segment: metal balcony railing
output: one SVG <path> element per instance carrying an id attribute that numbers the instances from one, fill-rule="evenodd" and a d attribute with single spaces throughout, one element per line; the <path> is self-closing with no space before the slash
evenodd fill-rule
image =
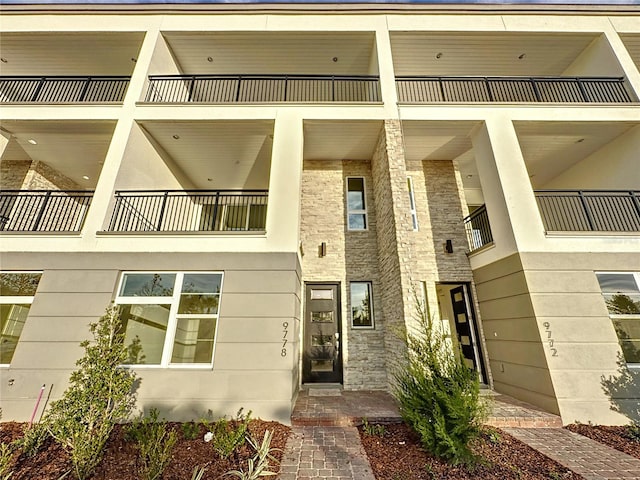
<path id="1" fill-rule="evenodd" d="M 451 102 L 474 103 L 478 102 L 539 103 L 630 103 L 635 101 L 626 89 L 624 78 L 600 77 L 486 77 L 464 76 L 459 77 L 429 76 L 401 76 L 396 78 L 399 103 L 441 103 Z"/>
<path id="2" fill-rule="evenodd" d="M 227 231 L 264 231 L 266 226 L 266 218 L 268 198 L 268 190 L 167 190 L 165 191 L 116 191 L 115 196 L 115 204 L 108 231 L 117 232 L 149 232 L 153 231 L 170 232 Z"/>
<path id="3" fill-rule="evenodd" d="M 470 251 L 473 251 L 493 242 L 493 238 L 485 205 L 483 205 L 468 216 L 464 218 L 465 230 L 466 230 Z"/>
<path id="4" fill-rule="evenodd" d="M 369 103 L 382 101 L 378 76 L 311 75 L 174 75 L 172 76 L 150 76 L 148 89 L 145 101 L 155 103 L 270 103 L 293 102 L 321 103 L 338 102 L 352 102 Z"/>
<path id="5" fill-rule="evenodd" d="M 28 190 L 2 190 L 0 194 L 0 231 L 28 231 L 51 232 L 76 232 L 81 230 L 93 196 L 93 191 L 74 191 Z"/>
<path id="6" fill-rule="evenodd" d="M 546 231 L 591 231 L 624 232 L 640 232 L 640 191 L 607 191 L 585 190 L 537 190 L 535 194 L 538 205 Z"/>
<path id="7" fill-rule="evenodd" d="M 0 79 L 0 103 L 101 103 L 122 102 L 131 78 L 127 76 L 3 76 Z"/>

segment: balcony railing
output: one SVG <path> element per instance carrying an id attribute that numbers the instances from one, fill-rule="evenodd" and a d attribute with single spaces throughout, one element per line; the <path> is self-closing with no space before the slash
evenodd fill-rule
<path id="1" fill-rule="evenodd" d="M 58 191 L 36 190 L 5 190 L 0 192 L 0 231 L 28 231 L 51 232 L 75 232 L 81 230 L 93 196 L 93 191 Z"/>
<path id="2" fill-rule="evenodd" d="M 125 76 L 7 76 L 1 76 L 0 81 L 0 103 L 101 103 L 122 102 L 131 77 Z"/>
<path id="3" fill-rule="evenodd" d="M 399 103 L 432 103 L 453 102 L 474 103 L 478 102 L 539 103 L 630 103 L 634 101 L 625 86 L 624 78 L 598 77 L 478 77 L 402 76 L 396 78 Z"/>
<path id="4" fill-rule="evenodd" d="M 464 222 L 468 240 L 470 251 L 474 251 L 493 242 L 492 234 L 487 213 L 486 206 L 482 205 L 473 212 L 469 216 L 465 217 Z"/>
<path id="5" fill-rule="evenodd" d="M 375 76 L 302 75 L 178 75 L 174 76 L 150 76 L 148 89 L 145 101 L 155 103 L 267 103 L 300 102 L 314 103 L 347 102 L 372 103 L 381 101 L 379 77 Z"/>
<path id="6" fill-rule="evenodd" d="M 264 190 L 168 190 L 166 191 L 116 191 L 115 196 L 115 204 L 108 231 L 117 232 L 150 232 L 155 231 L 168 232 L 227 231 L 265 231 L 268 196 L 268 191 Z"/>
<path id="7" fill-rule="evenodd" d="M 623 232 L 640 232 L 640 191 L 605 191 L 583 190 L 537 190 L 535 194 L 539 208 L 546 231 L 578 231 Z"/>

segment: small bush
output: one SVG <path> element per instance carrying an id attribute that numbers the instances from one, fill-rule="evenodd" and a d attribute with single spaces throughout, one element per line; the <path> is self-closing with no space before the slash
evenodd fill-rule
<path id="1" fill-rule="evenodd" d="M 30 426 L 25 427 L 23 437 L 18 441 L 24 455 L 31 457 L 35 456 L 39 451 L 44 443 L 50 436 L 50 434 L 47 426 L 43 421 L 38 423 L 35 423 Z"/>
<path id="2" fill-rule="evenodd" d="M 230 421 L 225 418 L 221 418 L 212 424 L 203 420 L 203 422 L 208 431 L 208 435 L 204 435 L 206 440 L 211 442 L 214 449 L 222 458 L 226 459 L 240 447 L 245 444 L 245 436 L 247 432 L 250 419 L 251 411 L 246 416 L 242 414 L 243 409 L 239 409 L 235 420 Z"/>
<path id="3" fill-rule="evenodd" d="M 623 435 L 631 441 L 640 443 L 640 422 L 632 422 L 624 427 Z"/>
<path id="4" fill-rule="evenodd" d="M 386 430 L 384 426 L 379 424 L 370 424 L 367 418 L 363 416 L 362 423 L 362 427 L 365 434 L 369 436 L 377 436 L 381 437 L 384 436 Z"/>
<path id="5" fill-rule="evenodd" d="M 463 361 L 461 351 L 453 349 L 448 345 L 445 332 L 441 324 L 429 318 L 420 307 L 415 333 L 406 334 L 407 356 L 406 365 L 395 372 L 396 385 L 394 393 L 398 401 L 403 418 L 420 436 L 423 447 L 434 455 L 454 464 L 473 464 L 476 460 L 470 448 L 470 443 L 480 435 L 482 422 L 486 415 L 486 408 L 479 397 L 479 380 L 476 372 L 466 366 Z"/>
<path id="6" fill-rule="evenodd" d="M 187 440 L 192 440 L 196 439 L 199 435 L 200 427 L 197 423 L 193 422 L 184 422 L 181 426 L 183 437 Z"/>
<path id="7" fill-rule="evenodd" d="M 0 445 L 0 480 L 9 480 L 13 474 L 11 470 L 13 463 L 13 459 L 15 451 L 15 446 L 12 442 L 11 444 L 2 442 Z"/>
<path id="8" fill-rule="evenodd" d="M 127 430 L 127 437 L 134 439 L 137 442 L 140 452 L 141 467 L 139 472 L 143 480 L 154 480 L 159 479 L 171 458 L 171 452 L 177 441 L 177 434 L 174 430 L 168 431 L 166 420 L 158 420 L 159 416 L 159 412 L 156 408 L 152 408 L 148 417 L 143 417 L 132 423 Z"/>

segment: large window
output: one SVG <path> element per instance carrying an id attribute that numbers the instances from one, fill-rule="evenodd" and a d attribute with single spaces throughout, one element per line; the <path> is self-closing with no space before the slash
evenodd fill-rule
<path id="1" fill-rule="evenodd" d="M 42 274 L 38 272 L 2 272 L 0 276 L 0 365 L 10 365 L 32 302 Z"/>
<path id="2" fill-rule="evenodd" d="M 622 349 L 624 357 L 627 363 L 640 365 L 640 273 L 603 273 L 596 274 L 612 321 Z"/>
<path id="3" fill-rule="evenodd" d="M 348 230 L 358 231 L 359 230 L 367 230 L 368 226 L 367 219 L 367 213 L 365 195 L 365 181 L 363 177 L 347 177 L 347 212 Z"/>
<path id="4" fill-rule="evenodd" d="M 374 328 L 374 323 L 372 299 L 372 286 L 371 282 L 350 282 L 350 295 L 352 318 L 352 328 Z"/>
<path id="5" fill-rule="evenodd" d="M 136 365 L 171 366 L 212 366 L 219 306 L 223 277 L 222 273 L 210 272 L 208 273 L 124 273 L 118 290 L 117 303 L 120 307 L 124 333 L 129 355 L 127 364 Z"/>

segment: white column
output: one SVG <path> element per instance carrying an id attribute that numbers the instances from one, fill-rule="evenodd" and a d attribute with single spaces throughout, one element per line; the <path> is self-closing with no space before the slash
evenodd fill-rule
<path id="1" fill-rule="evenodd" d="M 636 96 L 640 99 L 640 73 L 624 44 L 617 33 L 614 31 L 606 31 L 604 34 L 615 54 L 621 67 L 624 72 L 628 82 L 635 92 Z"/>
<path id="2" fill-rule="evenodd" d="M 269 242 L 278 246 L 278 251 L 298 252 L 300 237 L 301 193 L 303 150 L 303 123 L 298 113 L 287 109 L 281 109 L 276 116 L 275 122 L 269 185 L 269 193 L 267 221 L 266 229 Z"/>
<path id="3" fill-rule="evenodd" d="M 384 29 L 380 27 L 376 29 L 376 42 L 382 99 L 385 105 L 385 109 L 387 112 L 387 118 L 398 118 L 397 100 L 397 96 L 390 38 L 389 32 L 385 24 Z"/>

